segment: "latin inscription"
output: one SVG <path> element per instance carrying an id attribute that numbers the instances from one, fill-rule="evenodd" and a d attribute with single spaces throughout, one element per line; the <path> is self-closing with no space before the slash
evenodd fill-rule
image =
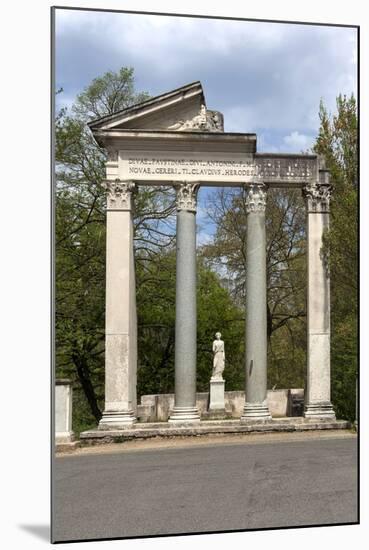
<path id="1" fill-rule="evenodd" d="M 130 157 L 128 160 L 128 170 L 130 176 L 141 175 L 150 175 L 193 176 L 211 177 L 216 176 L 228 177 L 229 176 L 250 176 L 254 174 L 254 163 L 240 160 L 236 161 L 231 160 L 225 161 L 178 159 L 164 159 L 140 158 Z"/>
<path id="2" fill-rule="evenodd" d="M 303 157 L 297 158 L 265 158 L 244 159 L 240 154 L 221 154 L 218 158 L 214 155 L 209 155 L 197 153 L 185 153 L 181 155 L 159 155 L 158 153 L 136 152 L 132 154 L 121 152 L 120 157 L 119 170 L 121 179 L 134 180 L 161 181 L 160 180 L 180 181 L 229 182 L 242 183 L 254 181 L 272 182 L 301 183 L 312 180 L 313 176 L 316 171 L 316 159 Z"/>

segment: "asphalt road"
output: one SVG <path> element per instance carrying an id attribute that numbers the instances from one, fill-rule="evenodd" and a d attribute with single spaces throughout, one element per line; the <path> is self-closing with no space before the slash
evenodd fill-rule
<path id="1" fill-rule="evenodd" d="M 55 459 L 54 528 L 54 541 L 218 531 L 258 528 L 357 522 L 357 441 L 355 437 L 337 439 L 276 442 L 269 443 L 216 445 L 175 449 L 155 449 L 108 454 L 62 457 Z"/>

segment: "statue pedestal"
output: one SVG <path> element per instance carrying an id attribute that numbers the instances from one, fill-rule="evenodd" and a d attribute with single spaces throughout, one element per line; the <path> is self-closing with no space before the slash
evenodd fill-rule
<path id="1" fill-rule="evenodd" d="M 225 380 L 221 378 L 216 378 L 212 377 L 210 380 L 210 393 L 209 408 L 209 412 L 214 411 L 225 411 L 225 400 L 224 396 L 225 388 Z"/>

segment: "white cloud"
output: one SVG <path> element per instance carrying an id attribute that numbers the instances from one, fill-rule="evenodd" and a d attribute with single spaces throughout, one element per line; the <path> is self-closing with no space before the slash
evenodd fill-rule
<path id="1" fill-rule="evenodd" d="M 310 145 L 319 125 L 318 111 L 321 98 L 329 110 L 334 111 L 336 96 L 340 93 L 350 94 L 356 87 L 356 30 L 348 28 L 293 25 L 283 24 L 110 13 L 57 10 L 57 82 L 64 87 L 68 99 L 78 92 L 96 76 L 108 70 L 116 70 L 122 66 L 132 66 L 135 70 L 137 88 L 155 95 L 196 80 L 202 80 L 209 108 L 223 111 L 226 131 L 241 132 L 256 132 L 267 137 L 269 151 L 285 146 L 298 151 Z"/>
<path id="2" fill-rule="evenodd" d="M 286 143 L 287 148 L 287 152 L 294 152 L 298 153 L 305 152 L 311 148 L 315 140 L 315 136 L 308 135 L 302 134 L 297 131 L 293 131 L 288 135 L 284 136 L 283 141 L 285 145 Z"/>

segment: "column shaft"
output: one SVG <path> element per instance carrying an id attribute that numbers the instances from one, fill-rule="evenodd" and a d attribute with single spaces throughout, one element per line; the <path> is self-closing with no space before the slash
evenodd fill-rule
<path id="1" fill-rule="evenodd" d="M 136 304 L 133 241 L 133 230 L 131 197 L 134 185 L 128 183 L 111 182 L 107 183 L 108 191 L 107 228 L 106 271 L 106 318 L 105 341 L 105 409 L 99 425 L 101 429 L 110 429 L 122 428 L 132 425 L 136 419 L 137 334 Z"/>
<path id="2" fill-rule="evenodd" d="M 271 420 L 267 404 L 267 325 L 266 248 L 265 213 L 266 188 L 262 185 L 249 185 L 247 193 L 247 227 L 246 260 L 246 387 L 246 396 L 244 410 L 240 421 L 263 420 Z"/>
<path id="3" fill-rule="evenodd" d="M 175 403 L 168 422 L 198 422 L 200 417 L 196 405 L 196 350 L 197 344 L 196 340 L 197 324 L 196 297 L 196 199 L 197 186 L 190 184 L 184 184 L 177 191 L 177 224 L 176 247 L 176 310 L 175 333 Z"/>
<path id="4" fill-rule="evenodd" d="M 305 188 L 304 192 L 307 206 L 307 245 L 308 275 L 307 318 L 307 385 L 305 393 L 305 408 L 304 417 L 309 418 L 336 418 L 331 402 L 330 391 L 330 289 L 329 274 L 323 252 L 323 234 L 329 225 L 329 206 L 330 186 L 315 184 Z"/>

